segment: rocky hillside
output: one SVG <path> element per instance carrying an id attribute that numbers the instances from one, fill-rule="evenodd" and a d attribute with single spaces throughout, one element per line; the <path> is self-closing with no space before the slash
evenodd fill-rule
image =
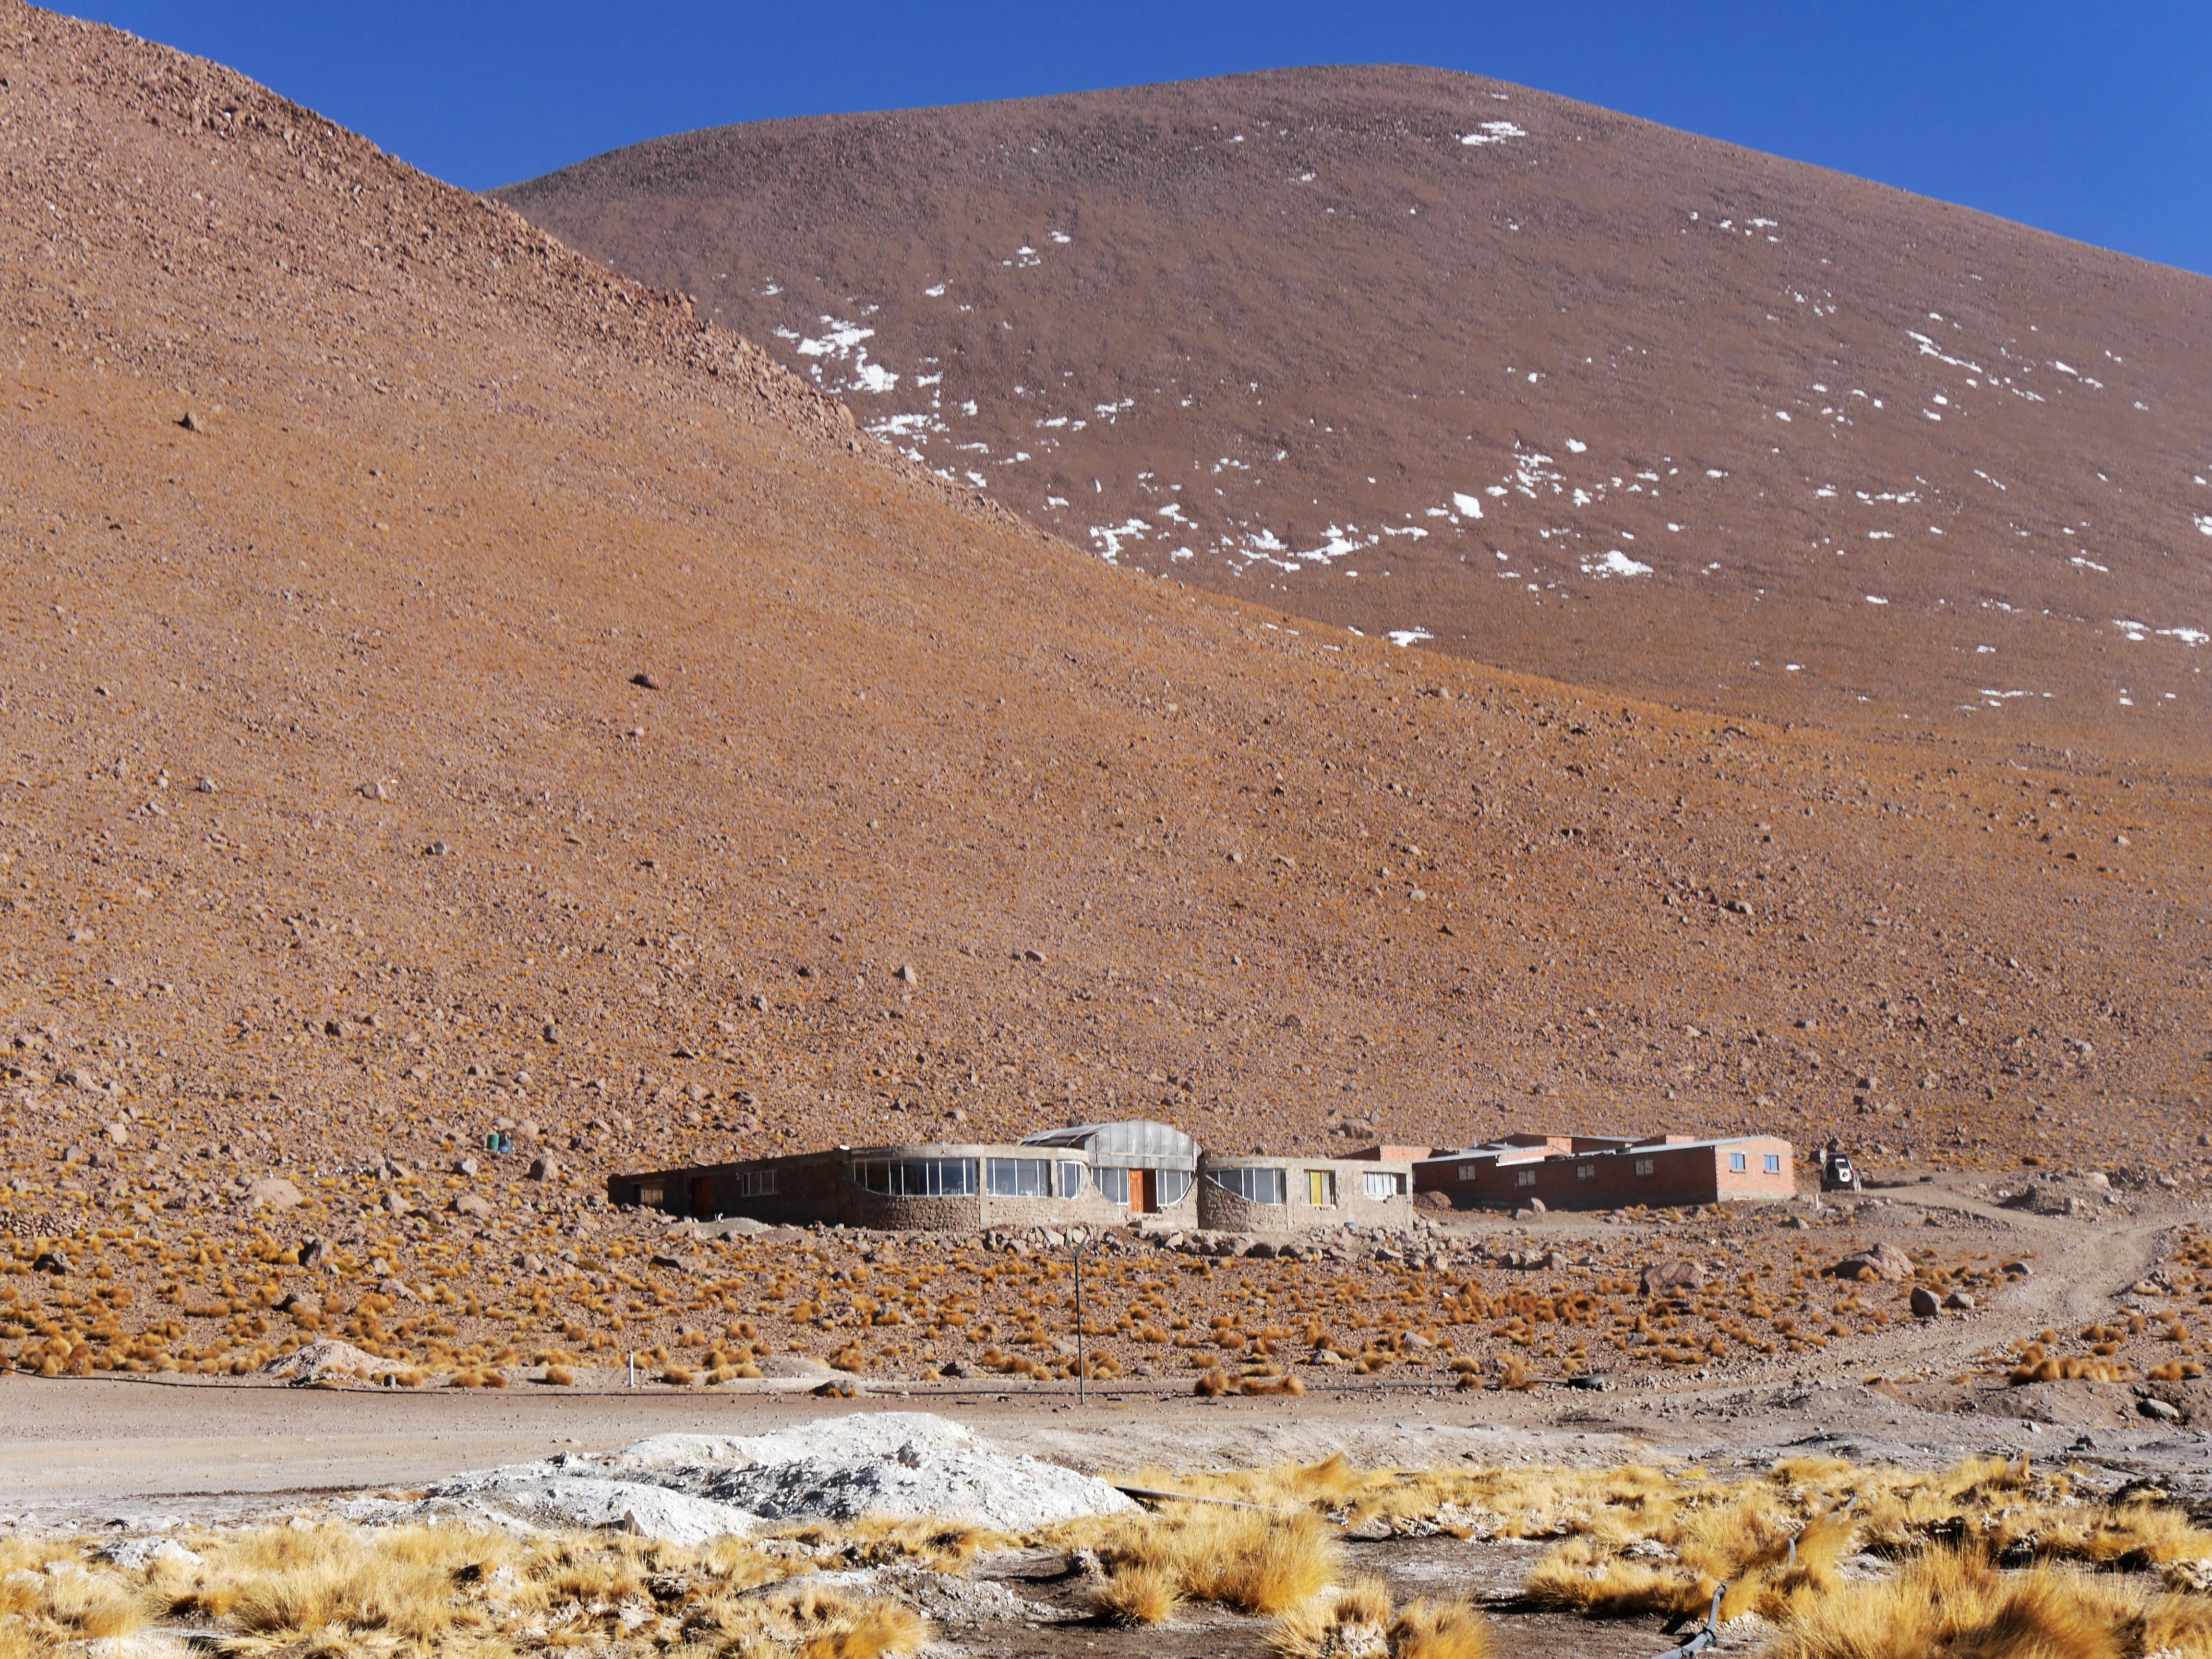
<path id="1" fill-rule="evenodd" d="M 2203 1069 L 2205 780 L 2184 765 L 2083 742 L 2065 757 L 1984 736 L 1705 716 L 1407 649 L 1107 565 L 860 437 L 838 406 L 720 325 L 221 69 L 8 1 L 0 4 L 0 410 L 11 486 L 0 500 L 2 1042 L 12 1208 L 244 1226 L 248 1184 L 276 1172 L 341 1212 L 384 1192 L 395 1165 L 439 1169 L 499 1120 L 532 1127 L 558 1166 L 544 1203 L 574 1203 L 612 1167 L 862 1137 L 1013 1133 L 1076 1114 L 1155 1112 L 1229 1147 L 1474 1138 L 1508 1127 L 1831 1129 L 1948 1159 L 2013 1159 L 2026 1145 L 2149 1164 L 2191 1155 Z"/>

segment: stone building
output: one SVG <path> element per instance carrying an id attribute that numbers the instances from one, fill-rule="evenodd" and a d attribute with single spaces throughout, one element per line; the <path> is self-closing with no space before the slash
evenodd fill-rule
<path id="1" fill-rule="evenodd" d="M 1204 1230 L 1243 1232 L 1290 1232 L 1347 1223 L 1370 1226 L 1403 1227 L 1412 1219 L 1412 1164 L 1379 1159 L 1304 1158 L 1205 1154 L 1200 1160 L 1196 1223 Z"/>
<path id="2" fill-rule="evenodd" d="M 610 1201 L 705 1219 L 739 1216 L 783 1225 L 832 1223 L 871 1229 L 971 1231 L 986 1228 L 1155 1222 L 1163 1226 L 1279 1233 L 1346 1222 L 1400 1227 L 1412 1219 L 1413 1165 L 1405 1162 L 1208 1155 L 1191 1137 L 1164 1121 L 1133 1120 L 1048 1130 L 1013 1144 L 918 1143 L 853 1147 L 609 1177 Z"/>

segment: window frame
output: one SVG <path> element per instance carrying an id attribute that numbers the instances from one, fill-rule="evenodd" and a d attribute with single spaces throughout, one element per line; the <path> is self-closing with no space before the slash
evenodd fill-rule
<path id="1" fill-rule="evenodd" d="M 983 1159 L 983 1196 L 1022 1199 L 1049 1198 L 1055 1195 L 1054 1160 L 1048 1158 L 1010 1158 L 993 1157 Z"/>
<path id="2" fill-rule="evenodd" d="M 980 1195 L 981 1172 L 975 1158 L 868 1158 L 851 1161 L 848 1177 L 856 1185 L 879 1196 L 906 1198 L 972 1197 Z M 878 1185 L 872 1177 L 880 1170 L 883 1184 Z"/>
<path id="3" fill-rule="evenodd" d="M 1284 1167 L 1260 1165 L 1207 1170 L 1205 1173 L 1207 1179 L 1221 1188 L 1254 1204 L 1281 1207 L 1287 1205 L 1289 1192 L 1288 1172 Z M 1272 1188 L 1273 1196 L 1261 1196 L 1259 1188 Z"/>

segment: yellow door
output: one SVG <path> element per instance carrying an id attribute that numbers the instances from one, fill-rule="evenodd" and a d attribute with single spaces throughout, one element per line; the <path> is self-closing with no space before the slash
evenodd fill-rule
<path id="1" fill-rule="evenodd" d="M 1328 1207 L 1334 1204 L 1333 1172 L 1320 1170 L 1308 1170 L 1309 1205 L 1314 1207 Z"/>

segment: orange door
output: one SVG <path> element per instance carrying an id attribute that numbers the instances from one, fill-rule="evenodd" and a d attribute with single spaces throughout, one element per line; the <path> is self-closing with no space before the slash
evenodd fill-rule
<path id="1" fill-rule="evenodd" d="M 1130 1206 L 1133 1212 L 1146 1213 L 1156 1212 L 1158 1208 L 1157 1172 L 1148 1170 L 1132 1170 L 1130 1173 Z"/>

